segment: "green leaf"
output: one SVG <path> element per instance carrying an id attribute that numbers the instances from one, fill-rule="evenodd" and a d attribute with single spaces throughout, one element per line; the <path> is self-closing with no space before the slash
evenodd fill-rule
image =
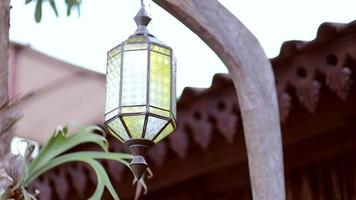
<path id="1" fill-rule="evenodd" d="M 102 159 L 118 161 L 129 167 L 129 163 L 125 160 L 129 160 L 132 159 L 132 155 L 123 153 L 102 152 L 88 151 L 83 151 L 81 152 L 70 153 L 63 155 L 62 155 L 48 162 L 40 168 L 37 170 L 30 173 L 26 181 L 26 185 L 30 183 L 35 179 L 47 171 L 55 167 L 68 162 L 80 161 L 84 161 L 88 159 Z"/>
<path id="2" fill-rule="evenodd" d="M 76 131 L 72 135 L 68 136 L 68 127 L 57 128 L 53 135 L 40 151 L 38 155 L 29 166 L 28 171 L 29 175 L 34 173 L 45 165 L 52 159 L 56 157 L 74 147 L 80 144 L 87 143 L 95 143 L 99 145 L 104 151 L 108 151 L 108 144 L 106 138 L 100 135 L 93 133 L 93 132 L 102 130 L 96 126 L 91 126 L 89 127 L 78 127 Z"/>
<path id="3" fill-rule="evenodd" d="M 101 199 L 103 193 L 106 188 L 115 200 L 120 200 L 104 168 L 97 160 L 101 159 L 117 161 L 122 163 L 131 169 L 127 160 L 131 160 L 133 155 L 122 153 L 114 153 L 108 152 L 108 144 L 105 137 L 95 134 L 96 131 L 102 131 L 98 126 L 91 126 L 87 127 L 79 126 L 73 131 L 73 135 L 68 136 L 72 126 L 69 130 L 66 125 L 65 127 L 60 127 L 56 129 L 53 135 L 40 151 L 38 155 L 29 166 L 27 175 L 23 182 L 22 187 L 30 184 L 34 180 L 49 170 L 63 164 L 70 162 L 84 162 L 90 165 L 96 173 L 97 179 L 97 188 L 89 199 L 94 200 Z M 65 153 L 70 149 L 80 144 L 90 142 L 98 144 L 105 152 L 91 151 L 85 151 L 69 153 Z M 35 197 L 29 193 L 25 193 L 27 191 L 24 191 L 24 197 L 29 200 L 35 200 Z"/>
<path id="4" fill-rule="evenodd" d="M 0 189 L 0 200 L 1 200 L 5 197 L 3 197 L 5 193 L 5 189 L 1 188 Z"/>
<path id="5" fill-rule="evenodd" d="M 24 187 L 20 188 L 22 189 L 22 193 L 24 197 L 24 200 L 37 200 L 36 197 L 28 192 L 27 191 Z"/>
<path id="6" fill-rule="evenodd" d="M 114 188 L 111 183 L 109 178 L 105 170 L 98 161 L 92 160 L 90 160 L 86 162 L 91 165 L 91 166 L 94 170 L 97 176 L 98 183 L 97 184 L 97 188 L 94 193 L 89 199 L 90 200 L 96 200 L 101 199 L 104 190 L 105 185 L 106 187 L 109 191 L 111 195 L 115 200 L 119 200 L 119 198 Z"/>
<path id="7" fill-rule="evenodd" d="M 35 10 L 35 20 L 38 24 L 41 20 L 42 18 L 42 0 L 37 0 L 37 2 Z"/>
<path id="8" fill-rule="evenodd" d="M 88 163 L 94 170 L 97 176 L 98 184 L 97 182 L 97 187 L 94 193 L 90 199 L 94 200 L 101 199 L 101 197 L 105 187 L 107 188 L 114 199 L 119 199 L 115 191 L 105 170 L 101 165 L 96 159 L 105 159 L 118 161 L 129 167 L 129 163 L 125 160 L 133 158 L 130 154 L 117 153 L 103 152 L 95 152 L 85 151 L 83 152 L 79 152 L 62 155 L 50 161 L 39 170 L 33 174 L 31 174 L 26 182 L 28 184 L 30 183 L 39 176 L 45 172 L 57 166 L 70 162 L 79 161 Z"/>
<path id="9" fill-rule="evenodd" d="M 79 0 L 67 0 L 65 1 L 67 5 L 67 16 L 70 16 L 71 15 L 71 11 L 73 7 L 77 7 L 78 11 L 78 14 L 80 14 L 80 5 L 81 1 Z"/>
<path id="10" fill-rule="evenodd" d="M 22 191 L 24 198 L 24 200 L 31 200 L 31 196 L 29 196 L 29 195 L 25 189 L 22 190 Z"/>
<path id="11" fill-rule="evenodd" d="M 54 0 L 49 0 L 51 6 L 57 17 L 58 17 L 59 13 L 58 15 L 58 9 L 57 11 L 56 5 Z"/>
<path id="12" fill-rule="evenodd" d="M 74 3 L 73 0 L 66 0 L 67 8 L 67 16 L 70 16 L 72 7 Z"/>
<path id="13" fill-rule="evenodd" d="M 25 0 L 25 4 L 27 4 L 33 1 L 31 0 Z"/>

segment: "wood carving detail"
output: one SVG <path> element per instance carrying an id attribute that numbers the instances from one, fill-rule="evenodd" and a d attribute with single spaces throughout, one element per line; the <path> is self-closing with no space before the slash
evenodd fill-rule
<path id="1" fill-rule="evenodd" d="M 82 187 L 87 184 L 87 176 L 83 175 L 82 165 L 78 165 L 78 167 L 73 167 L 68 170 L 70 179 L 73 181 L 73 185 L 72 183 L 71 185 L 75 190 L 78 194 L 79 196 L 83 196 L 85 195 L 85 191 L 86 187 Z M 118 170 L 117 168 L 110 170 L 110 168 L 108 169 L 113 172 L 114 172 Z M 116 173 L 111 173 L 114 174 Z"/>
<path id="2" fill-rule="evenodd" d="M 314 113 L 316 109 L 317 105 L 317 104 L 319 101 L 320 95 L 320 91 L 321 85 L 318 81 L 314 80 L 311 83 L 311 85 L 307 85 L 305 84 L 301 85 L 296 89 L 299 100 L 305 107 L 309 112 Z"/>
<path id="3" fill-rule="evenodd" d="M 167 152 L 167 146 L 165 141 L 163 141 L 159 143 L 152 149 L 151 149 L 148 155 L 150 159 L 151 160 L 153 161 L 155 165 L 159 166 L 163 166 L 162 165 L 166 158 Z"/>
<path id="4" fill-rule="evenodd" d="M 331 91 L 335 92 L 341 99 L 345 101 L 349 93 L 350 88 L 352 83 L 351 77 L 352 73 L 350 69 L 346 67 L 344 67 L 340 69 L 335 70 L 337 71 L 333 73 L 328 73 L 326 77 L 327 77 L 326 82 L 329 87 Z"/>
<path id="5" fill-rule="evenodd" d="M 208 121 L 205 117 L 204 120 L 194 121 L 194 125 L 192 126 L 191 126 L 193 139 L 204 151 L 208 150 L 209 146 L 210 142 L 211 144 L 212 132 L 212 125 L 209 123 L 206 122 Z"/>
<path id="6" fill-rule="evenodd" d="M 176 132 L 169 136 L 168 140 L 170 148 L 178 155 L 178 157 L 182 158 L 182 159 L 186 157 L 188 150 L 189 143 L 190 143 L 188 138 L 186 134 L 185 134 L 181 125 L 178 125 Z"/>
<path id="7" fill-rule="evenodd" d="M 240 116 L 239 113 L 235 113 L 236 107 L 237 107 L 235 102 L 234 102 L 233 98 L 232 95 L 225 99 L 217 101 L 217 105 L 212 115 L 216 121 L 215 123 L 218 130 L 225 138 L 229 143 L 233 143 L 235 135 L 241 126 Z"/>
<path id="8" fill-rule="evenodd" d="M 67 171 L 61 170 L 59 170 L 58 173 L 55 173 L 55 170 L 53 175 L 56 181 L 54 182 L 53 183 L 54 187 L 54 191 L 55 191 L 57 195 L 60 200 L 66 200 L 66 198 L 68 194 L 70 185 L 68 183 L 67 177 L 66 175 Z"/>
<path id="9" fill-rule="evenodd" d="M 279 101 L 281 121 L 283 124 L 286 123 L 287 120 L 292 108 L 291 97 L 287 92 L 280 92 L 278 96 L 279 97 Z"/>

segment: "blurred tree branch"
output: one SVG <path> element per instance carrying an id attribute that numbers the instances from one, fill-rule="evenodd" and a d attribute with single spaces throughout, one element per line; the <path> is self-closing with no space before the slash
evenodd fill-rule
<path id="1" fill-rule="evenodd" d="M 0 106 L 3 106 L 8 100 L 8 60 L 9 52 L 8 54 L 9 42 L 9 0 L 4 0 L 0 1 L 0 54 L 0 87 L 1 85 L 0 92 Z"/>
<path id="2" fill-rule="evenodd" d="M 10 9 L 9 0 L 1 0 L 0 3 L 0 110 L 2 110 L 7 107 L 8 102 L 9 98 L 8 93 L 8 75 L 9 67 L 8 69 L 9 45 L 9 15 Z M 9 148 L 9 144 L 11 139 L 11 134 L 10 128 L 13 123 L 17 120 L 16 117 L 12 117 L 8 115 L 5 115 L 0 111 L 0 160 L 5 155 Z"/>

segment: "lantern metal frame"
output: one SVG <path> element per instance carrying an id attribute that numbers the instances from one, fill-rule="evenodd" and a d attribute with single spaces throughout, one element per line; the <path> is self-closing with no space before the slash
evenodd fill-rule
<path id="1" fill-rule="evenodd" d="M 105 122 L 104 124 L 110 131 L 115 132 L 109 125 L 113 120 L 119 119 L 124 127 L 128 135 L 131 140 L 147 140 L 149 139 L 144 139 L 146 132 L 147 125 L 149 116 L 165 120 L 167 121 L 165 125 L 161 128 L 151 140 L 151 141 L 155 141 L 160 134 L 168 125 L 172 124 L 174 130 L 176 127 L 176 118 L 173 107 L 172 98 L 176 98 L 175 96 L 173 97 L 173 91 L 170 91 L 170 110 L 164 109 L 156 106 L 150 105 L 150 92 L 149 88 L 151 79 L 150 75 L 151 65 L 151 59 L 150 52 L 158 53 L 170 57 L 170 85 L 172 86 L 173 82 L 175 66 L 174 61 L 173 51 L 171 47 L 165 45 L 161 42 L 156 39 L 153 35 L 146 31 L 144 34 L 140 32 L 135 32 L 128 40 L 132 37 L 141 36 L 146 37 L 147 41 L 143 42 L 132 42 L 126 43 L 127 41 L 121 43 L 115 47 L 110 50 L 108 54 L 113 50 L 120 48 L 120 54 L 121 58 L 120 67 L 120 72 L 119 97 L 118 106 L 105 114 L 106 116 L 113 112 L 118 113 L 114 115 L 108 119 L 105 118 Z M 124 53 L 132 51 L 138 51 L 141 50 L 147 50 L 147 61 L 148 65 L 146 72 L 147 79 L 146 86 L 146 104 L 137 105 L 133 105 L 123 106 L 122 103 L 123 72 L 124 64 Z M 128 116 L 136 116 L 138 115 L 145 116 L 143 128 L 141 135 L 141 139 L 133 139 L 128 127 L 122 118 Z M 125 44 L 147 44 L 147 49 L 124 50 Z M 122 108 L 128 108 L 130 107 L 145 107 L 143 112 L 122 113 Z M 159 110 L 168 113 L 170 117 L 165 117 L 151 112 L 150 108 L 158 109 Z M 170 51 L 170 55 L 151 49 L 152 45 L 154 45 Z M 116 135 L 120 140 L 124 141 L 126 140 L 116 133 Z M 151 38 L 157 41 L 154 42 L 150 40 Z"/>
<path id="2" fill-rule="evenodd" d="M 105 127 L 111 132 L 120 140 L 123 141 L 133 155 L 133 159 L 130 164 L 136 178 L 139 179 L 143 176 L 148 166 L 145 160 L 145 156 L 148 150 L 152 148 L 155 144 L 168 135 L 176 129 L 176 99 L 176 87 L 175 83 L 176 75 L 176 61 L 173 55 L 173 49 L 160 41 L 147 31 L 147 26 L 151 20 L 146 11 L 142 0 L 141 3 L 141 8 L 138 13 L 134 18 L 137 25 L 136 32 L 126 40 L 108 51 L 108 66 L 109 66 L 109 58 L 113 59 L 116 54 L 120 59 L 120 63 L 118 63 L 119 71 L 118 83 L 119 90 L 117 105 L 113 106 L 113 109 L 105 113 Z M 125 59 L 125 52 L 142 51 L 147 51 L 146 84 L 145 83 L 146 97 L 145 104 L 137 105 L 127 105 L 123 106 L 123 94 Z M 153 52 L 165 57 L 167 63 L 169 60 L 169 71 L 164 72 L 170 76 L 169 97 L 169 104 L 164 104 L 160 107 L 154 103 L 155 100 L 150 99 L 152 83 L 151 74 L 152 61 L 151 57 L 155 56 L 151 53 Z M 140 135 L 140 137 L 134 136 L 124 119 L 126 117 L 130 117 L 131 116 L 138 116 L 143 117 L 142 129 L 135 133 Z M 161 124 L 157 127 L 158 129 L 153 131 L 152 138 L 146 138 L 148 127 L 149 119 L 162 119 Z M 126 132 L 127 139 L 123 138 L 124 136 L 117 133 L 110 125 L 110 123 L 116 121 L 122 125 L 122 127 Z M 139 110 L 126 113 L 123 108 L 139 108 Z M 138 48 L 130 49 L 124 49 L 129 45 L 138 45 Z M 107 68 L 106 74 L 108 75 L 109 67 Z M 106 80 L 106 87 L 108 87 L 108 80 Z M 141 49 L 140 45 L 144 45 Z M 152 121 L 153 124 L 157 122 Z M 167 129 L 166 134 L 164 131 Z"/>

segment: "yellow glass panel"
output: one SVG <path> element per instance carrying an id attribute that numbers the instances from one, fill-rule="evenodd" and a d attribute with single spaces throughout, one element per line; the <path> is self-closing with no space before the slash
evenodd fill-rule
<path id="1" fill-rule="evenodd" d="M 114 120 L 109 123 L 108 126 L 111 128 L 109 129 L 111 133 L 112 134 L 115 136 L 118 135 L 120 137 L 124 140 L 128 140 L 130 139 L 124 127 L 119 118 L 118 118 Z"/>
<path id="2" fill-rule="evenodd" d="M 145 116 L 143 115 L 138 115 L 134 116 L 127 116 L 123 117 L 123 120 L 127 128 L 133 139 L 138 139 L 142 138 L 143 129 L 145 118 Z"/>
<path id="3" fill-rule="evenodd" d="M 160 46 L 156 45 L 152 45 L 151 48 L 151 50 L 161 53 L 165 54 L 169 56 L 171 55 L 171 50 L 168 48 L 164 48 Z"/>
<path id="4" fill-rule="evenodd" d="M 110 112 L 119 106 L 120 80 L 121 55 L 119 50 L 117 49 L 112 49 L 108 54 L 108 62 L 106 80 L 106 113 Z"/>
<path id="5" fill-rule="evenodd" d="M 112 57 L 113 57 L 119 54 L 120 54 L 121 50 L 121 46 L 120 45 L 116 47 L 115 47 L 108 52 L 107 57 L 109 61 Z"/>
<path id="6" fill-rule="evenodd" d="M 136 106 L 134 107 L 122 107 L 121 109 L 121 113 L 135 113 L 146 112 L 146 106 Z"/>
<path id="7" fill-rule="evenodd" d="M 149 140 L 152 140 L 159 132 L 167 123 L 169 121 L 162 119 L 158 118 L 150 116 L 149 115 L 147 123 L 146 128 L 145 138 Z"/>
<path id="8" fill-rule="evenodd" d="M 147 50 L 148 46 L 148 44 L 146 43 L 135 43 L 131 44 L 126 44 L 125 43 L 124 48 L 125 52 L 127 50 Z"/>
<path id="9" fill-rule="evenodd" d="M 171 85 L 171 58 L 162 54 L 152 51 L 149 53 L 151 54 L 150 77 L 150 105 L 167 110 L 170 110 L 170 101 L 171 89 L 170 91 Z"/>
<path id="10" fill-rule="evenodd" d="M 147 99 L 146 100 L 147 90 L 147 76 L 148 50 L 143 50 L 141 51 L 132 51 L 124 52 L 123 63 L 122 98 L 122 106 L 127 106 L 146 105 Z"/>
<path id="11" fill-rule="evenodd" d="M 117 135 L 114 133 L 116 132 L 114 132 L 110 129 L 108 129 L 109 133 L 114 137 L 120 141 L 124 143 L 126 141 L 124 140 Z"/>
<path id="12" fill-rule="evenodd" d="M 170 113 L 167 111 L 166 111 L 159 109 L 151 107 L 149 108 L 149 112 L 157 115 L 169 118 L 170 117 Z"/>
<path id="13" fill-rule="evenodd" d="M 154 141 L 156 143 L 157 143 L 166 137 L 174 131 L 174 126 L 173 128 L 172 123 L 169 123 L 166 127 L 157 137 Z"/>
<path id="14" fill-rule="evenodd" d="M 126 42 L 127 43 L 132 43 L 141 42 L 145 42 L 147 41 L 147 37 L 143 35 L 139 35 L 137 36 L 133 36 L 128 38 Z"/>

